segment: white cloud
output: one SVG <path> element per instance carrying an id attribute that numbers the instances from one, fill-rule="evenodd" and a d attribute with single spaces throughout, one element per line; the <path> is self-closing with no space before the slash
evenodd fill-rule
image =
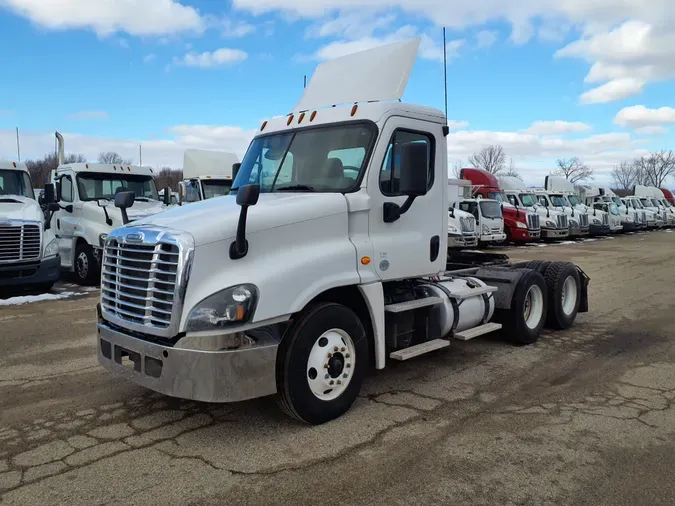
<path id="1" fill-rule="evenodd" d="M 667 133 L 668 129 L 662 126 L 654 125 L 656 126 L 647 126 L 635 128 L 635 133 L 643 135 L 658 135 Z"/>
<path id="2" fill-rule="evenodd" d="M 652 133 L 664 133 L 663 125 L 671 124 L 675 124 L 675 108 L 669 107 L 661 107 L 657 109 L 646 108 L 643 104 L 622 108 L 616 115 L 614 119 L 614 123 L 620 126 L 638 128 L 642 129 L 641 133 L 650 133 L 644 129 L 652 129 Z"/>
<path id="3" fill-rule="evenodd" d="M 478 48 L 483 48 L 492 46 L 497 40 L 497 32 L 488 30 L 482 30 L 477 32 L 475 36 L 476 40 L 476 44 Z"/>
<path id="4" fill-rule="evenodd" d="M 580 96 L 580 102 L 583 104 L 606 103 L 624 99 L 639 94 L 643 91 L 645 82 L 641 80 L 629 77 L 614 79 L 600 86 L 585 92 Z"/>
<path id="5" fill-rule="evenodd" d="M 211 52 L 205 52 L 201 53 L 191 52 L 187 53 L 183 58 L 174 60 L 174 64 L 192 67 L 208 68 L 227 65 L 243 61 L 248 58 L 248 54 L 242 50 L 227 48 L 221 48 Z"/>
<path id="6" fill-rule="evenodd" d="M 145 63 L 149 63 L 155 60 L 156 59 L 156 55 L 154 53 L 150 53 L 145 56 L 143 60 Z"/>
<path id="7" fill-rule="evenodd" d="M 470 124 L 466 121 L 450 120 L 448 120 L 447 123 L 450 130 L 458 130 L 464 128 L 465 128 Z"/>
<path id="8" fill-rule="evenodd" d="M 108 119 L 109 117 L 108 113 L 104 111 L 99 111 L 94 110 L 90 111 L 82 111 L 74 113 L 68 115 L 67 118 L 72 120 L 89 119 Z"/>
<path id="9" fill-rule="evenodd" d="M 581 122 L 573 122 L 558 120 L 551 121 L 536 121 L 524 132 L 537 135 L 552 135 L 570 133 L 582 133 L 589 132 L 592 128 L 588 125 Z"/>
<path id="10" fill-rule="evenodd" d="M 101 36 L 107 36 L 117 32 L 125 32 L 134 36 L 155 36 L 192 31 L 200 32 L 204 29 L 205 23 L 199 12 L 195 8 L 184 5 L 176 0 L 126 0 L 122 1 L 62 0 L 1 0 L 0 4 L 4 7 L 42 27 L 55 30 L 78 29 L 91 29 Z"/>
<path id="11" fill-rule="evenodd" d="M 375 12 L 364 9 L 362 10 L 342 13 L 334 18 L 330 17 L 310 26 L 305 33 L 308 38 L 319 38 L 336 36 L 351 40 L 359 39 L 372 36 L 375 31 L 389 28 L 396 19 L 396 15 L 392 14 L 379 15 Z"/>
<path id="12" fill-rule="evenodd" d="M 249 23 L 242 21 L 237 21 L 227 18 L 222 20 L 221 21 L 221 36 L 228 38 L 238 38 L 243 37 L 252 33 L 255 31 L 255 26 Z"/>

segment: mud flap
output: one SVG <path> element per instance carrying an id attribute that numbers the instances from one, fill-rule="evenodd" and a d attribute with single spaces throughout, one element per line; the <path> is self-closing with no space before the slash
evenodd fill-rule
<path id="1" fill-rule="evenodd" d="M 577 265 L 575 264 L 580 277 L 581 291 L 581 295 L 580 299 L 578 312 L 583 313 L 588 312 L 588 286 L 590 281 L 590 277 Z"/>

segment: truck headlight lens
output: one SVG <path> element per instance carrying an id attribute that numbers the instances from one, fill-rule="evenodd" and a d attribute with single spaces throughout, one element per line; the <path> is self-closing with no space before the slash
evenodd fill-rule
<path id="1" fill-rule="evenodd" d="M 516 227 L 522 229 L 527 229 L 527 225 L 525 223 L 518 221 L 516 223 Z"/>
<path id="2" fill-rule="evenodd" d="M 448 225 L 448 233 L 458 233 L 459 231 L 456 227 L 452 225 Z"/>
<path id="3" fill-rule="evenodd" d="M 593 218 L 593 223 L 596 224 L 601 224 L 601 220 L 597 218 Z"/>
<path id="4" fill-rule="evenodd" d="M 552 220 L 546 220 L 546 226 L 552 228 L 557 228 L 557 227 L 556 223 Z"/>
<path id="5" fill-rule="evenodd" d="M 206 298 L 195 306 L 189 313 L 186 330 L 191 332 L 214 330 L 250 321 L 254 313 L 258 298 L 258 290 L 253 284 L 242 284 L 222 290 Z"/>
<path id="6" fill-rule="evenodd" d="M 53 239 L 46 247 L 44 251 L 44 258 L 56 256 L 58 254 L 59 250 L 58 243 L 57 239 Z"/>
<path id="7" fill-rule="evenodd" d="M 579 226 L 577 221 L 570 219 L 569 221 L 569 225 L 572 227 L 577 227 Z"/>
<path id="8" fill-rule="evenodd" d="M 490 228 L 486 225 L 482 225 L 482 233 L 485 234 L 490 234 Z"/>

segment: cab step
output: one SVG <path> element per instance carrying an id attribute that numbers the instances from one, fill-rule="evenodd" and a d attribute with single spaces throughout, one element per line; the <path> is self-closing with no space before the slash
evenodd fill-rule
<path id="1" fill-rule="evenodd" d="M 491 322 L 484 324 L 464 331 L 458 332 L 453 335 L 454 338 L 460 340 L 467 341 L 479 336 L 495 331 L 502 329 L 502 324 Z"/>
<path id="2" fill-rule="evenodd" d="M 427 341 L 423 343 L 396 351 L 390 353 L 390 358 L 396 360 L 403 361 L 443 348 L 449 346 L 450 342 L 444 339 L 434 339 L 436 340 Z"/>
<path id="3" fill-rule="evenodd" d="M 385 305 L 385 311 L 387 312 L 398 313 L 438 304 L 443 303 L 443 298 L 436 296 L 432 296 L 424 298 L 411 300 L 393 304 Z"/>

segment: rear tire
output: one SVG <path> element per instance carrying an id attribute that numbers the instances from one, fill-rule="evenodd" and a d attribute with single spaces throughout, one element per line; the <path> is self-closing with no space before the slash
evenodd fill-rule
<path id="1" fill-rule="evenodd" d="M 74 264 L 75 277 L 78 283 L 82 285 L 94 285 L 99 283 L 101 275 L 100 266 L 93 249 L 89 244 L 79 244 L 76 249 L 75 256 L 75 266 Z"/>
<path id="2" fill-rule="evenodd" d="M 548 294 L 548 312 L 546 322 L 546 327 L 558 330 L 562 330 L 570 328 L 573 324 L 576 318 L 580 304 L 581 284 L 579 274 L 576 267 L 573 263 L 565 262 L 553 262 L 547 268 L 544 275 L 547 287 Z"/>
<path id="3" fill-rule="evenodd" d="M 540 274 L 545 275 L 546 270 L 552 262 L 545 260 L 534 260 L 527 263 L 526 268 L 532 269 L 538 271 Z"/>
<path id="4" fill-rule="evenodd" d="M 509 340 L 515 344 L 520 345 L 532 344 L 537 341 L 539 334 L 545 323 L 547 304 L 547 287 L 543 276 L 535 270 L 528 269 L 524 271 L 516 286 L 509 310 L 501 310 L 496 313 L 495 321 L 502 323 L 505 332 Z"/>
<path id="5" fill-rule="evenodd" d="M 277 357 L 277 380 L 278 404 L 285 413 L 292 417 L 309 424 L 318 425 L 335 419 L 347 412 L 359 394 L 369 363 L 369 347 L 366 333 L 357 315 L 348 307 L 334 303 L 318 303 L 307 308 L 297 317 L 279 345 Z"/>

